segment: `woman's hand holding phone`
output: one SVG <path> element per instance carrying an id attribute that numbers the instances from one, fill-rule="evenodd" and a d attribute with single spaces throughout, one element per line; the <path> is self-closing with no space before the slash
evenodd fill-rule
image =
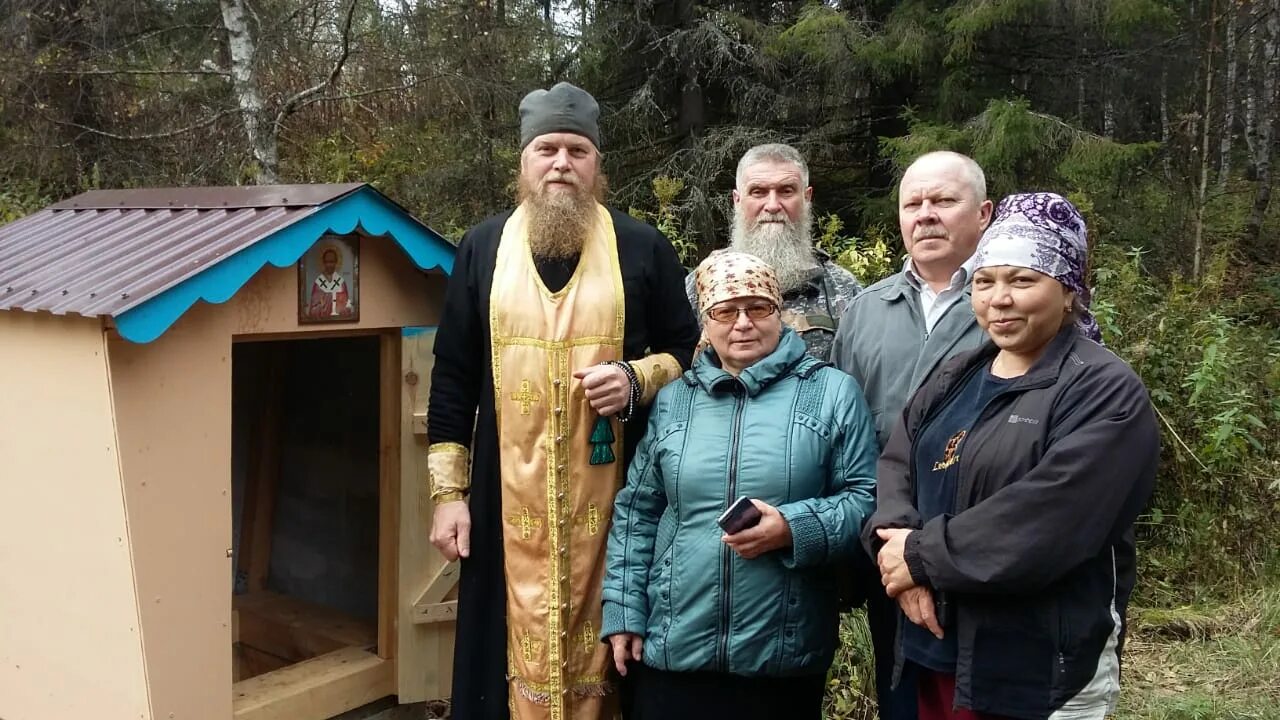
<path id="1" fill-rule="evenodd" d="M 741 498 L 721 517 L 721 527 L 727 531 L 720 539 L 743 559 L 752 559 L 770 551 L 790 547 L 792 540 L 789 524 L 776 508 L 760 500 Z M 745 509 L 734 511 L 744 501 L 751 505 L 755 513 Z M 748 525 L 737 529 L 744 520 Z M 730 532 L 729 528 L 735 528 L 736 532 Z M 757 512 L 758 516 L 751 521 Z"/>

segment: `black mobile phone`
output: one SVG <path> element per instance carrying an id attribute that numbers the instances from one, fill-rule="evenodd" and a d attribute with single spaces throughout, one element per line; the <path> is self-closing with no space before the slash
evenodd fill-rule
<path id="1" fill-rule="evenodd" d="M 738 498 L 716 521 L 727 534 L 732 535 L 756 525 L 761 520 L 762 515 L 749 498 L 744 496 Z"/>

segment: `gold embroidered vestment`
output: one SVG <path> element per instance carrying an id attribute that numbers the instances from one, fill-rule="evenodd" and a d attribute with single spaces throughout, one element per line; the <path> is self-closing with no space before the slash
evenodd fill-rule
<path id="1" fill-rule="evenodd" d="M 585 242 L 576 271 L 562 290 L 552 293 L 543 284 L 529 250 L 525 208 L 517 208 L 502 229 L 490 298 L 490 333 L 502 487 L 503 542 L 507 597 L 509 695 L 512 719 L 589 720 L 614 717 L 617 701 L 606 672 L 612 658 L 599 637 L 604 556 L 613 499 L 622 482 L 622 431 L 612 417 L 614 463 L 591 466 L 589 437 L 597 417 L 572 373 L 605 361 L 622 359 L 625 301 L 613 224 L 607 209 L 597 204 L 598 223 Z"/>

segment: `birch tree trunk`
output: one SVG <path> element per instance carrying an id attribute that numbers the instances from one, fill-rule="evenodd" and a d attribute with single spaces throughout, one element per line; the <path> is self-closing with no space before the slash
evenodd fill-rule
<path id="1" fill-rule="evenodd" d="M 227 31 L 233 90 L 236 95 L 246 133 L 256 165 L 255 184 L 273 184 L 278 182 L 278 154 L 275 127 L 266 117 L 255 66 L 256 44 L 250 31 L 244 0 L 219 0 L 224 24 Z"/>
<path id="2" fill-rule="evenodd" d="M 1160 106 L 1161 142 L 1164 149 L 1162 161 L 1163 170 L 1166 181 L 1172 181 L 1172 168 L 1170 146 L 1171 135 L 1168 100 L 1168 80 L 1167 69 L 1162 69 L 1160 85 Z"/>
<path id="3" fill-rule="evenodd" d="M 1214 0 L 1210 7 L 1205 68 L 1205 80 L 1202 110 L 1200 121 L 1201 129 L 1199 148 L 1200 171 L 1197 189 L 1193 252 L 1192 280 L 1196 283 L 1200 279 L 1203 253 L 1204 217 L 1207 200 L 1207 190 L 1210 161 L 1210 123 L 1214 74 L 1213 65 L 1216 43 L 1217 2 Z"/>
<path id="4" fill-rule="evenodd" d="M 1226 78 L 1221 92 L 1224 111 L 1223 126 L 1219 156 L 1218 178 L 1217 187 L 1220 193 L 1224 192 L 1230 171 L 1230 163 L 1235 134 L 1236 85 L 1238 61 L 1236 55 L 1238 12 L 1234 4 L 1229 4 L 1224 55 Z"/>
<path id="5" fill-rule="evenodd" d="M 1103 108 L 1103 136 L 1110 139 L 1115 137 L 1116 133 L 1116 107 L 1113 98 L 1113 90 L 1112 83 L 1108 83 L 1104 88 L 1105 94 Z"/>
<path id="6" fill-rule="evenodd" d="M 1272 187 L 1271 166 L 1274 136 L 1274 115 L 1276 108 L 1276 95 L 1277 75 L 1280 70 L 1280 56 L 1277 51 L 1280 40 L 1280 0 L 1270 0 L 1266 23 L 1266 33 L 1263 40 L 1263 63 L 1260 69 L 1262 94 L 1259 100 L 1258 142 L 1255 160 L 1257 176 L 1257 188 L 1252 209 L 1245 225 L 1245 239 L 1254 244 L 1259 238 L 1263 221 L 1268 210 Z"/>
<path id="7" fill-rule="evenodd" d="M 1256 119 L 1258 91 L 1257 87 L 1258 79 L 1262 73 L 1257 70 L 1260 66 L 1258 51 L 1258 36 L 1260 21 L 1256 14 L 1256 6 L 1250 5 L 1246 49 L 1243 84 L 1245 89 L 1244 114 L 1244 135 L 1247 149 L 1248 175 L 1249 179 L 1256 179 L 1255 159 L 1257 154 L 1257 124 Z"/>

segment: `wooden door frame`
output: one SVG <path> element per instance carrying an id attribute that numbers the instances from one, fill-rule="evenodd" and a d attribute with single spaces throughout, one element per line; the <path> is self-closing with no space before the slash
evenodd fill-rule
<path id="1" fill-rule="evenodd" d="M 377 336 L 379 340 L 378 382 L 379 394 L 378 544 L 377 635 L 375 652 L 356 646 L 338 648 L 304 661 L 233 684 L 233 720 L 323 720 L 396 693 L 397 615 L 399 608 L 399 566 L 401 474 L 401 337 L 399 328 L 369 330 L 236 336 L 232 342 L 260 342 Z M 229 625 L 238 629 L 237 617 Z"/>
<path id="2" fill-rule="evenodd" d="M 391 675 L 394 679 L 397 639 L 397 618 L 399 607 L 399 566 L 401 475 L 401 338 L 400 329 L 380 333 L 379 389 L 380 399 L 379 426 L 379 554 L 378 587 L 378 656 L 392 662 Z"/>

